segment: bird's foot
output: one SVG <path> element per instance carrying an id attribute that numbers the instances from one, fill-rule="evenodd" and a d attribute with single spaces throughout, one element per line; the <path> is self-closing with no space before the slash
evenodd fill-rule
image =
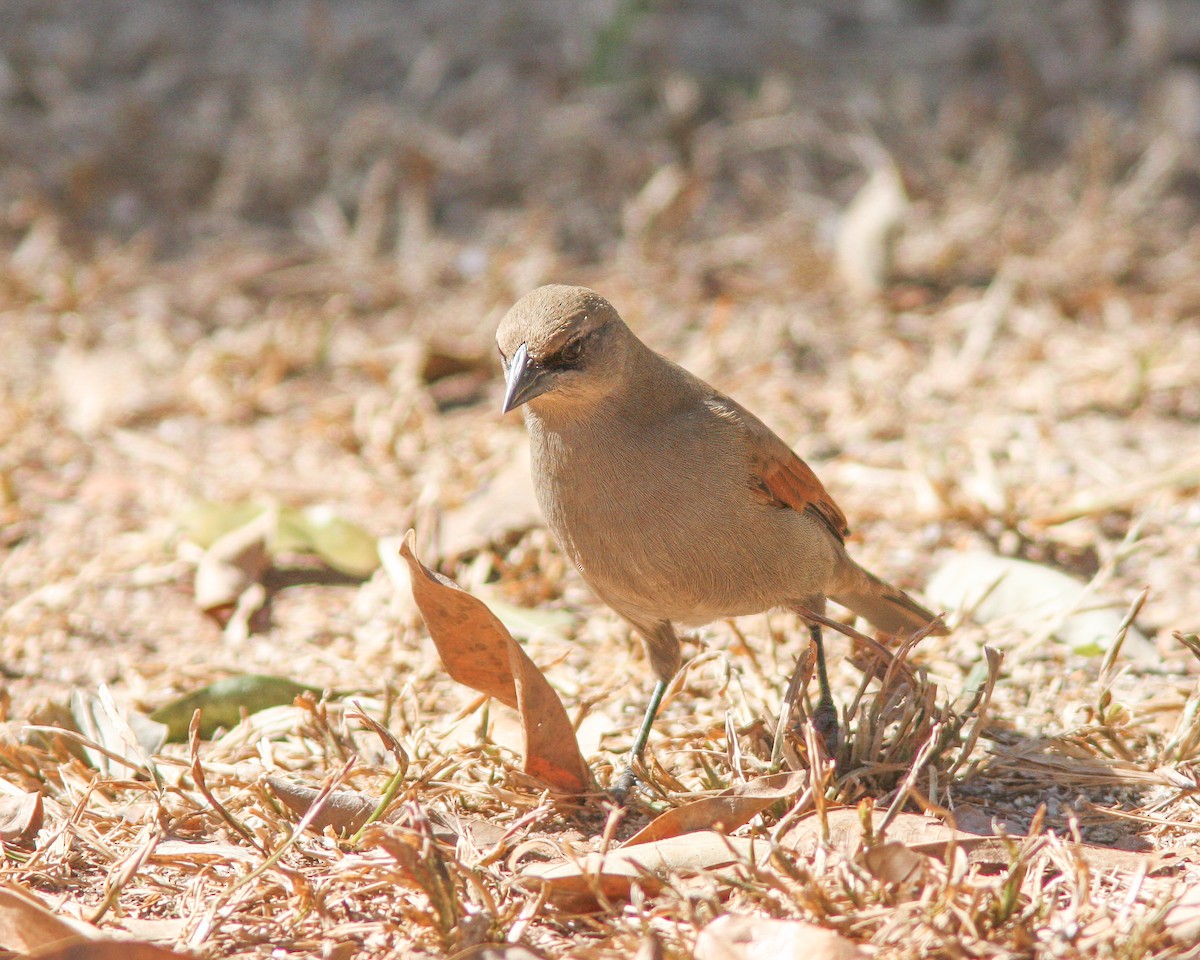
<path id="1" fill-rule="evenodd" d="M 817 705 L 812 718 L 813 728 L 821 739 L 827 756 L 836 761 L 841 743 L 841 735 L 836 705 L 830 700 L 821 700 Z"/>
<path id="2" fill-rule="evenodd" d="M 628 806 L 630 796 L 638 782 L 638 778 L 632 763 L 624 770 L 610 786 L 608 792 L 616 806 L 623 808 Z"/>
<path id="3" fill-rule="evenodd" d="M 609 791 L 615 801 L 621 806 L 626 806 L 631 792 L 637 784 L 637 776 L 632 766 L 628 766 L 611 786 Z"/>

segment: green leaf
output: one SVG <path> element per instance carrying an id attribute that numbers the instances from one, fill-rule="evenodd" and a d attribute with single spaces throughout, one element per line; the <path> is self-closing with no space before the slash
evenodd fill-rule
<path id="1" fill-rule="evenodd" d="M 205 550 L 226 534 L 249 523 L 267 509 L 266 505 L 249 501 L 222 503 L 207 501 L 196 501 L 183 510 L 178 520 L 186 536 Z"/>
<path id="2" fill-rule="evenodd" d="M 350 576 L 367 577 L 379 567 L 376 539 L 359 526 L 340 517 L 327 507 L 315 506 L 302 510 L 295 527 L 307 537 L 310 548 L 332 568 Z"/>
<path id="3" fill-rule="evenodd" d="M 496 616 L 513 635 L 525 639 L 548 635 L 560 638 L 565 637 L 575 620 L 574 616 L 566 610 L 521 607 L 499 599 L 491 591 L 481 590 L 478 592 Z"/>
<path id="4" fill-rule="evenodd" d="M 321 695 L 321 689 L 278 676 L 247 674 L 222 679 L 170 702 L 152 713 L 151 719 L 167 725 L 168 739 L 175 741 L 186 740 L 192 716 L 197 709 L 201 710 L 200 736 L 207 739 L 219 728 L 231 728 L 241 721 L 243 713 L 252 714 L 267 708 L 290 703 L 301 693 L 308 692 Z"/>

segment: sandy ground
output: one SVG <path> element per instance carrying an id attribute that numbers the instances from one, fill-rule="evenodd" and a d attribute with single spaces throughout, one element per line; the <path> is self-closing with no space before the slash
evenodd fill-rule
<path id="1" fill-rule="evenodd" d="M 1200 28 L 1185 2 L 1006 4 L 672 4 L 465 6 L 451 3 L 44 4 L 12 0 L 0 12 L 0 655 L 4 681 L 0 774 L 15 794 L 42 794 L 46 825 L 13 845 L 6 878 L 111 930 L 208 955 L 451 953 L 498 939 L 552 955 L 628 956 L 641 944 L 686 957 L 715 912 L 807 920 L 890 956 L 964 956 L 1128 955 L 1180 955 L 1186 936 L 1156 909 L 1193 876 L 1196 660 L 1179 638 L 1200 626 L 1200 231 Z M 178 769 L 144 815 L 143 786 L 28 733 L 29 721 L 61 723 L 72 693 L 108 689 L 121 710 L 151 711 L 219 677 L 268 672 L 334 691 L 326 729 L 301 708 L 272 736 L 198 743 L 216 791 L 269 850 L 291 830 L 262 780 L 282 769 L 318 785 L 358 751 L 347 785 L 378 797 L 396 758 L 338 711 L 356 695 L 399 736 L 411 761 L 394 829 L 418 835 L 422 816 L 481 817 L 510 826 L 503 852 L 535 836 L 591 850 L 605 827 L 600 803 L 553 808 L 519 769 L 513 717 L 446 678 L 411 599 L 382 570 L 363 580 L 333 574 L 313 557 L 282 550 L 263 577 L 270 603 L 240 638 L 196 608 L 187 513 L 198 501 L 320 505 L 378 538 L 415 530 L 423 557 L 502 610 L 533 610 L 517 634 L 561 696 L 601 786 L 621 763 L 651 683 L 638 643 L 562 561 L 529 499 L 519 417 L 500 417 L 494 326 L 517 296 L 548 281 L 580 282 L 604 292 L 645 339 L 756 410 L 815 467 L 852 522 L 854 556 L 917 594 L 945 566 L 979 582 L 966 558 L 981 552 L 1037 563 L 1019 594 L 1061 572 L 1088 583 L 1116 622 L 1149 589 L 1121 655 L 1107 659 L 1011 617 L 1017 600 L 971 618 L 936 596 L 960 627 L 910 654 L 934 698 L 952 707 L 993 647 L 1004 659 L 977 741 L 957 740 L 921 779 L 930 809 L 1091 842 L 1131 859 L 1020 873 L 1020 910 L 997 920 L 951 875 L 908 895 L 829 856 L 774 888 L 761 874 L 703 895 L 687 884 L 579 918 L 538 902 L 503 856 L 486 862 L 440 835 L 454 917 L 440 920 L 429 881 L 327 836 L 308 835 L 235 898 L 236 858 L 219 870 L 135 853 L 178 838 L 253 848 Z M 703 628 L 653 744 L 665 790 L 632 820 L 765 771 L 772 722 L 804 635 L 792 618 L 776 615 Z M 923 740 L 894 730 L 878 755 L 857 751 L 858 770 L 829 797 L 888 805 Z M 863 680 L 840 637 L 833 679 L 845 704 Z M 912 906 L 941 897 L 973 919 L 954 931 Z M 1018 868 L 973 865 L 998 885 Z M 187 746 L 163 748 L 186 767 Z"/>

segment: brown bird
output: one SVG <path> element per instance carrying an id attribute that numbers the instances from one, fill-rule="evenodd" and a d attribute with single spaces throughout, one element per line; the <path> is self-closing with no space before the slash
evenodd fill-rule
<path id="1" fill-rule="evenodd" d="M 537 288 L 516 303 L 499 324 L 497 341 L 507 380 L 503 412 L 522 406 L 530 435 L 534 489 L 552 533 L 593 591 L 641 634 L 657 682 L 631 757 L 639 762 L 665 688 L 682 664 L 675 624 L 692 626 L 780 607 L 823 614 L 827 597 L 849 608 L 887 633 L 900 635 L 929 627 L 936 617 L 904 593 L 863 569 L 845 553 L 846 519 L 811 469 L 771 430 L 741 405 L 640 342 L 607 300 L 587 288 L 554 285 Z M 829 686 L 820 625 L 809 619 L 820 689 L 814 723 L 828 743 L 837 744 L 837 714 Z"/>

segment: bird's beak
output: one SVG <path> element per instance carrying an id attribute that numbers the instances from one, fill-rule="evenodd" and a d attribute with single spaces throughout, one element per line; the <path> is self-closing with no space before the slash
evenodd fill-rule
<path id="1" fill-rule="evenodd" d="M 548 371 L 529 360 L 527 345 L 523 342 L 513 354 L 507 373 L 506 390 L 501 411 L 505 414 L 550 389 L 551 383 Z"/>

